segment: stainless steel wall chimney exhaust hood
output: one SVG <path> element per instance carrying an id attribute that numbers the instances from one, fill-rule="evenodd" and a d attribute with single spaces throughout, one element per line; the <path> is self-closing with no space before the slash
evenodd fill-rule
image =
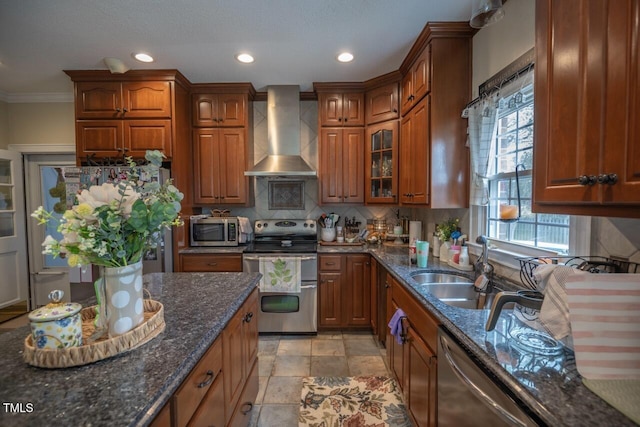
<path id="1" fill-rule="evenodd" d="M 301 157 L 300 140 L 300 110 L 299 85 L 277 85 L 267 87 L 267 112 L 268 144 L 269 148 L 268 155 L 250 170 L 244 172 L 245 176 L 268 177 L 282 176 L 287 177 L 316 177 L 318 173 Z"/>

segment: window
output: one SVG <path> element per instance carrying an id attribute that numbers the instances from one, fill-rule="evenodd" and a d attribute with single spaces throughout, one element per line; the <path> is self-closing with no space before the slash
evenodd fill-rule
<path id="1" fill-rule="evenodd" d="M 487 234 L 490 238 L 523 245 L 565 253 L 569 251 L 569 235 L 570 215 L 536 214 L 531 212 L 534 115 L 534 99 L 533 84 L 529 84 L 512 94 L 499 100 L 496 131 L 492 144 L 489 161 L 488 177 L 489 185 L 489 201 L 486 226 Z M 519 171 L 519 182 L 521 201 L 521 215 L 519 221 L 508 223 L 500 221 L 500 204 L 517 205 L 516 166 L 521 164 Z"/>

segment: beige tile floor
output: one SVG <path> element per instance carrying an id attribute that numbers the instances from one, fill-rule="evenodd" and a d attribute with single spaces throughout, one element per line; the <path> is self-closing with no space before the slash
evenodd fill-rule
<path id="1" fill-rule="evenodd" d="M 379 346 L 370 333 L 321 332 L 316 336 L 259 336 L 259 390 L 250 425 L 254 427 L 297 427 L 302 378 L 308 376 L 330 376 L 389 375 L 384 358 L 384 349 Z"/>

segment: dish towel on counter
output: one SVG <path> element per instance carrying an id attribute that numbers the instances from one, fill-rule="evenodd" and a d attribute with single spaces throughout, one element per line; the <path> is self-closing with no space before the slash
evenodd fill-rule
<path id="1" fill-rule="evenodd" d="M 407 317 L 405 313 L 402 309 L 397 309 L 387 325 L 390 329 L 390 333 L 395 337 L 397 344 L 403 344 L 402 335 L 403 331 L 402 324 L 402 319 Z"/>
<path id="2" fill-rule="evenodd" d="M 544 295 L 544 299 L 540 311 L 538 320 L 553 337 L 558 340 L 563 340 L 565 337 L 569 337 L 566 343 L 571 348 L 571 329 L 569 313 L 569 309 L 565 287 L 566 280 L 573 275 L 578 275 L 589 274 L 575 269 L 574 267 L 554 264 L 545 264 L 539 266 L 535 269 L 533 274 L 535 279 L 538 284 L 538 290 L 542 291 Z"/>
<path id="3" fill-rule="evenodd" d="M 571 325 L 577 369 L 582 376 L 590 380 L 640 380 L 640 274 L 586 274 L 572 276 L 565 281 L 571 321 Z"/>
<path id="4" fill-rule="evenodd" d="M 301 293 L 301 257 L 260 257 L 259 266 L 259 271 L 263 276 L 260 282 L 260 291 L 267 292 Z"/>

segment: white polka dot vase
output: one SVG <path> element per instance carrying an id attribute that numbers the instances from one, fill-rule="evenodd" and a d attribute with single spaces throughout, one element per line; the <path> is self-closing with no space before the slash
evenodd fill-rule
<path id="1" fill-rule="evenodd" d="M 142 261 L 139 262 L 128 266 L 120 267 L 103 267 L 103 274 L 106 304 L 105 305 L 109 336 L 113 337 L 124 334 L 144 322 L 143 293 L 142 268 Z"/>

